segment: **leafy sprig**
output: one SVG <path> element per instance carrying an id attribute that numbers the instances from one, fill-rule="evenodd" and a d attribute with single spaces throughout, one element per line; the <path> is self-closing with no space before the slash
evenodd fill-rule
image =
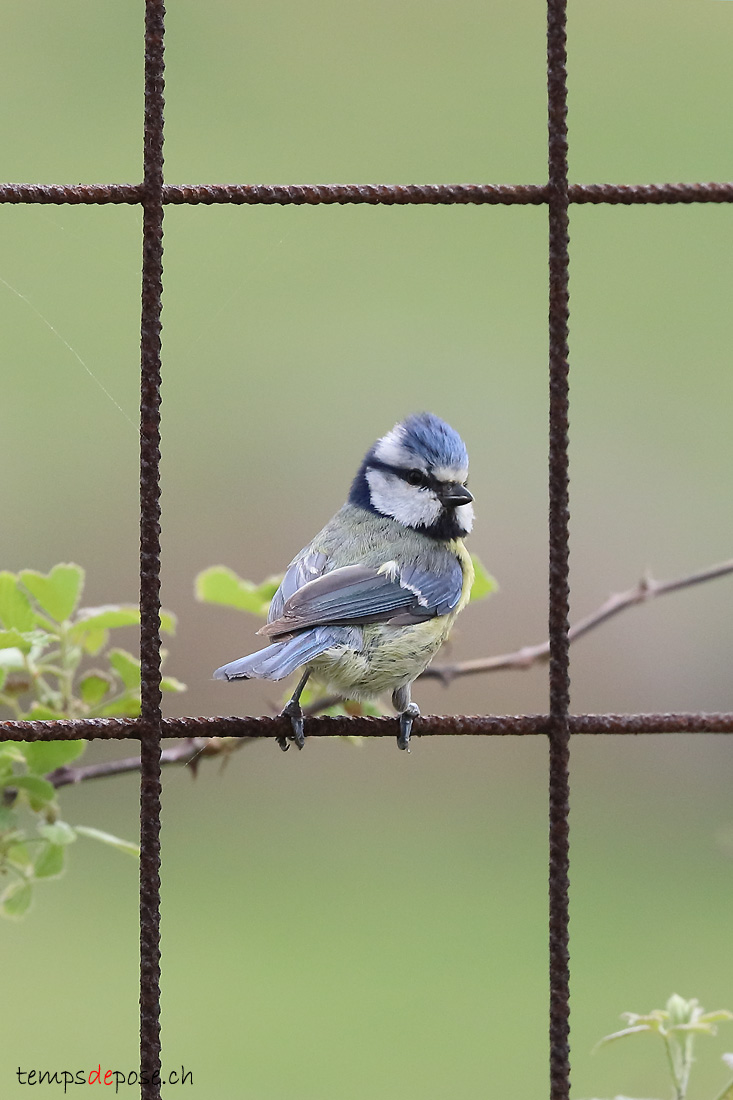
<path id="1" fill-rule="evenodd" d="M 14 720 L 44 720 L 104 717 L 137 717 L 140 712 L 140 662 L 133 654 L 110 643 L 113 630 L 140 623 L 138 606 L 120 604 L 80 608 L 85 576 L 83 568 L 73 564 L 58 564 L 47 574 L 26 569 L 18 574 L 0 571 L 0 706 Z M 0 744 L 0 910 L 8 917 L 23 917 L 31 903 L 35 882 L 59 876 L 64 869 L 68 847 L 82 835 L 132 853 L 138 852 L 137 846 L 93 827 L 69 825 L 62 820 L 56 790 L 46 776 L 83 755 L 86 741 L 7 742 Z M 161 612 L 161 629 L 169 634 L 175 631 L 175 617 L 169 612 Z M 163 691 L 183 691 L 185 686 L 173 677 L 163 678 Z"/>
<path id="2" fill-rule="evenodd" d="M 656 1009 L 646 1014 L 628 1012 L 621 1015 L 627 1022 L 627 1027 L 606 1036 L 598 1043 L 597 1048 L 637 1034 L 648 1033 L 656 1035 L 663 1041 L 674 1092 L 674 1100 L 687 1100 L 690 1074 L 694 1060 L 693 1054 L 696 1035 L 717 1035 L 717 1023 L 733 1020 L 733 1013 L 725 1009 L 707 1013 L 695 998 L 687 1000 L 674 993 L 668 1000 L 664 1009 Z M 730 1080 L 714 1100 L 733 1100 L 733 1080 Z M 722 1060 L 733 1069 L 733 1055 L 725 1054 Z M 619 1096 L 615 1100 L 632 1100 L 632 1098 Z"/>

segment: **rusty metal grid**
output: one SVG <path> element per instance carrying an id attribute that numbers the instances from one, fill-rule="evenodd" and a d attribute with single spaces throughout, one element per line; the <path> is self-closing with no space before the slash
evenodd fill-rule
<path id="1" fill-rule="evenodd" d="M 164 206 L 170 204 L 547 205 L 549 230 L 549 591 L 550 695 L 547 715 L 423 717 L 417 721 L 413 736 L 545 735 L 549 741 L 550 1100 L 569 1099 L 568 813 L 569 809 L 569 741 L 572 734 L 733 733 L 733 713 L 610 714 L 576 715 L 569 714 L 568 581 L 568 213 L 570 204 L 733 203 L 733 182 L 642 184 L 568 184 L 566 0 L 547 0 L 548 140 L 548 183 L 537 185 L 460 184 L 446 185 L 258 185 L 236 184 L 166 185 L 163 178 L 164 0 L 145 0 L 145 76 L 144 177 L 140 184 L 56 185 L 0 184 L 0 202 L 12 204 L 137 204 L 143 209 L 140 462 L 140 575 L 142 707 L 141 718 L 1 723 L 0 735 L 3 740 L 134 739 L 141 742 L 140 985 L 140 1068 L 149 1078 L 160 1069 L 160 879 L 161 737 L 221 736 L 275 738 L 290 730 L 287 719 L 252 717 L 161 718 L 159 609 L 160 569 L 160 512 L 159 497 L 162 269 Z M 395 736 L 395 719 L 308 717 L 307 736 L 354 734 L 369 737 Z M 141 1100 L 160 1100 L 160 1084 L 141 1085 Z"/>

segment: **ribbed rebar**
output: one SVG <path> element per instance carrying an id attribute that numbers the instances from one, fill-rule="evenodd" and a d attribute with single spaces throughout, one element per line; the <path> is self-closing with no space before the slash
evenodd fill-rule
<path id="1" fill-rule="evenodd" d="M 551 730 L 549 737 L 549 856 L 550 1100 L 569 1100 L 569 899 L 569 722 L 569 577 L 568 402 L 569 247 L 568 220 L 568 168 L 566 51 L 566 0 L 548 0 L 548 88 L 549 240 L 549 370 L 550 374 L 549 521 L 549 625 L 550 659 L 549 673 Z"/>
<path id="2" fill-rule="evenodd" d="M 594 735 L 733 734 L 733 713 L 680 712 L 674 713 L 569 715 L 568 720 L 569 731 L 574 735 Z M 0 741 L 95 740 L 117 740 L 140 739 L 146 735 L 137 719 L 102 718 L 92 719 L 41 721 L 8 721 L 0 723 Z M 414 737 L 457 736 L 516 736 L 549 735 L 552 725 L 552 715 L 529 714 L 517 716 L 423 716 L 414 723 Z M 164 738 L 223 736 L 255 738 L 277 738 L 291 729 L 285 719 L 267 717 L 198 716 L 163 719 L 162 734 Z M 317 738 L 333 736 L 393 737 L 397 735 L 397 722 L 392 718 L 315 716 L 306 718 L 306 736 Z"/>
<path id="3" fill-rule="evenodd" d="M 140 1047 L 142 1100 L 157 1100 L 160 1096 L 160 847 L 161 778 L 160 603 L 160 421 L 163 210 L 164 9 L 163 0 L 145 0 L 145 81 L 143 239 L 141 334 L 140 500 L 140 581 L 142 700 L 141 714 L 140 861 Z"/>
<path id="4" fill-rule="evenodd" d="M 483 183 L 390 185 L 386 184 L 210 184 L 163 185 L 163 204 L 190 205 L 233 204 L 244 205 L 540 205 L 549 202 L 549 187 L 545 184 L 512 185 Z M 720 203 L 733 202 L 733 182 L 674 182 L 654 184 L 569 184 L 568 202 L 580 204 L 609 204 L 614 205 Z M 74 185 L 8 183 L 0 185 L 0 204 L 141 204 L 145 194 L 145 184 L 80 184 Z"/>

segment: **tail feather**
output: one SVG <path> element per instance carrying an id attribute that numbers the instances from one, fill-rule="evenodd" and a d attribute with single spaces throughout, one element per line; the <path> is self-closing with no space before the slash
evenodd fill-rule
<path id="1" fill-rule="evenodd" d="M 213 675 L 215 679 L 230 680 L 258 678 L 272 680 L 281 680 L 338 642 L 343 641 L 343 635 L 351 633 L 347 628 L 319 627 L 301 633 L 286 641 L 276 642 L 257 652 L 224 665 L 217 669 Z"/>

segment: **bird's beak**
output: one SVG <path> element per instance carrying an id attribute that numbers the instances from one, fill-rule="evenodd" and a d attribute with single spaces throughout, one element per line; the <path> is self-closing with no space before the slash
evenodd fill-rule
<path id="1" fill-rule="evenodd" d="M 441 500 L 444 505 L 450 507 L 456 507 L 470 503 L 474 500 L 473 496 L 466 486 L 458 482 L 446 484 L 441 493 Z"/>

